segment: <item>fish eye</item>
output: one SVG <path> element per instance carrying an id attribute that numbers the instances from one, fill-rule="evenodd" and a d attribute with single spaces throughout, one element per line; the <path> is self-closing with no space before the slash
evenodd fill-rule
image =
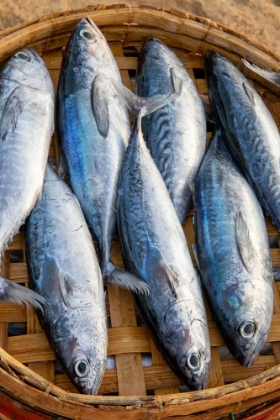
<path id="1" fill-rule="evenodd" d="M 75 374 L 79 377 L 82 377 L 80 378 L 87 376 L 89 372 L 89 364 L 87 360 L 80 360 L 78 361 L 77 361 L 74 367 Z"/>
<path id="2" fill-rule="evenodd" d="M 252 321 L 244 321 L 239 328 L 239 331 L 242 337 L 247 339 L 251 338 L 255 335 L 256 329 L 256 324 Z"/>
<path id="3" fill-rule="evenodd" d="M 186 367 L 187 367 L 193 371 L 199 370 L 200 366 L 200 357 L 198 353 L 194 352 L 195 353 L 190 354 L 187 359 L 186 363 Z"/>
<path id="4" fill-rule="evenodd" d="M 13 56 L 15 57 L 23 60 L 29 61 L 30 59 L 28 55 L 28 54 L 23 51 L 21 51 L 17 53 Z"/>
<path id="5" fill-rule="evenodd" d="M 90 40 L 95 41 L 96 39 L 96 37 L 90 30 L 86 29 L 82 29 L 79 33 L 81 37 L 85 38 L 86 40 Z"/>

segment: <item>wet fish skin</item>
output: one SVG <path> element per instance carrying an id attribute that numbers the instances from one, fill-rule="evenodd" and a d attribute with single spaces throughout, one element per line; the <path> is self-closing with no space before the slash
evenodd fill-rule
<path id="1" fill-rule="evenodd" d="M 171 68 L 180 79 L 182 84 L 181 93 L 171 102 L 164 107 L 144 117 L 142 121 L 143 134 L 150 152 L 165 182 L 180 221 L 183 222 L 192 205 L 191 187 L 205 152 L 206 142 L 206 121 L 203 106 L 200 97 L 192 80 L 180 59 L 159 39 L 151 37 L 145 43 L 139 56 L 137 84 L 137 94 L 144 97 L 149 97 L 168 93 L 174 89 L 170 72 Z"/>
<path id="2" fill-rule="evenodd" d="M 253 88 L 242 73 L 231 63 L 225 58 L 213 51 L 208 51 L 205 56 L 206 70 L 210 98 L 226 134 L 226 139 L 230 152 L 240 163 L 248 180 L 261 204 L 276 225 L 280 230 L 280 139 L 278 129 L 270 113 L 263 102 L 260 96 Z"/>
<path id="3" fill-rule="evenodd" d="M 121 247 L 126 269 L 146 282 L 150 289 L 149 295 L 135 295 L 137 305 L 159 349 L 175 372 L 191 389 L 202 389 L 207 386 L 210 364 L 210 348 L 206 316 L 198 276 L 192 264 L 185 237 L 180 223 L 163 180 L 145 144 L 141 130 L 141 122 L 143 98 L 140 98 L 140 108 L 134 107 L 137 117 L 124 161 L 120 178 L 117 203 L 118 219 L 118 227 L 121 243 Z M 145 112 L 152 112 L 147 105 Z"/>
<path id="4" fill-rule="evenodd" d="M 78 201 L 67 185 L 56 174 L 48 165 L 46 175 L 41 203 L 32 212 L 27 221 L 26 230 L 26 240 L 29 274 L 33 289 L 45 297 L 46 301 L 44 316 L 40 315 L 40 320 L 55 354 L 71 380 L 81 393 L 90 394 L 96 394 L 103 378 L 107 354 L 107 333 L 105 301 L 102 278 L 91 236 Z M 87 375 L 76 373 L 78 366 Z"/>
<path id="5" fill-rule="evenodd" d="M 101 269 L 104 279 L 108 282 L 117 281 L 117 276 L 126 275 L 112 264 L 109 259 L 112 238 L 116 229 L 116 207 L 117 187 L 121 166 L 130 135 L 130 124 L 128 110 L 123 102 L 119 99 L 112 82 L 121 84 L 121 77 L 115 60 L 105 38 L 95 24 L 88 18 L 79 21 L 68 44 L 63 61 L 58 91 L 58 116 L 59 130 L 63 151 L 66 158 L 71 186 L 80 203 L 87 221 L 99 245 L 101 256 Z"/>
<path id="6" fill-rule="evenodd" d="M 195 225 L 197 252 L 202 281 L 205 287 L 209 303 L 220 330 L 231 353 L 243 366 L 250 367 L 258 355 L 264 344 L 270 328 L 273 309 L 273 286 L 272 267 L 266 230 L 263 214 L 260 206 L 251 188 L 239 168 L 230 155 L 225 145 L 225 136 L 219 128 L 213 138 L 199 171 L 195 186 Z M 251 332 L 252 336 L 243 337 L 244 331 Z"/>
<path id="7" fill-rule="evenodd" d="M 5 65 L 0 74 L 0 221 L 0 252 L 1 256 L 29 214 L 36 202 L 40 198 L 51 137 L 53 130 L 54 97 L 52 81 L 43 60 L 33 49 L 24 48 L 13 55 Z M 31 303 L 36 305 L 35 297 L 38 301 L 45 302 L 37 294 L 7 281 L 1 278 L 2 300 L 15 302 L 28 301 L 28 295 Z"/>

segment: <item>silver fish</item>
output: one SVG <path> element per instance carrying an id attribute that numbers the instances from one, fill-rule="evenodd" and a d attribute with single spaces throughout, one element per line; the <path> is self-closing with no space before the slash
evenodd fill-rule
<path id="1" fill-rule="evenodd" d="M 101 269 L 104 280 L 108 283 L 118 284 L 136 290 L 141 290 L 141 283 L 109 261 L 112 238 L 116 229 L 116 208 L 117 186 L 121 167 L 130 134 L 130 127 L 129 114 L 125 105 L 117 95 L 112 82 L 121 84 L 121 77 L 116 62 L 104 36 L 93 22 L 88 18 L 79 21 L 69 41 L 63 61 L 58 91 L 58 123 L 62 147 L 66 160 L 69 174 L 70 184 L 81 205 L 86 219 L 94 235 L 98 242 L 101 256 Z M 142 282 L 142 289 L 146 290 L 145 286 Z"/>
<path id="2" fill-rule="evenodd" d="M 80 392 L 87 394 L 96 394 L 102 381 L 106 362 L 107 350 L 107 329 L 106 320 L 105 297 L 102 278 L 96 254 L 88 228 L 78 201 L 67 185 L 57 175 L 51 167 L 47 167 L 42 199 L 39 206 L 34 209 L 27 221 L 26 234 L 28 265 L 31 280 L 34 290 L 44 296 L 46 301 L 44 316 L 40 315 L 40 320 L 55 354 L 69 377 Z"/>
<path id="3" fill-rule="evenodd" d="M 202 279 L 212 311 L 217 320 L 219 328 L 231 353 L 243 366 L 250 367 L 258 355 L 265 343 L 272 319 L 273 305 L 273 287 L 272 266 L 265 223 L 261 208 L 252 190 L 241 171 L 231 157 L 225 145 L 225 136 L 222 131 L 218 129 L 206 154 L 198 174 L 195 186 L 195 225 L 198 261 Z"/>
<path id="4" fill-rule="evenodd" d="M 240 163 L 245 174 L 259 201 L 279 230 L 280 225 L 280 138 L 278 129 L 272 116 L 259 95 L 239 70 L 225 58 L 216 52 L 208 51 L 205 58 L 206 64 L 206 72 L 210 98 L 225 132 L 229 151 Z"/>
<path id="5" fill-rule="evenodd" d="M 50 142 L 53 131 L 54 96 L 51 78 L 43 61 L 34 50 L 25 48 L 12 56 L 0 73 L 0 221 L 0 251 L 1 255 L 26 219 L 38 199 L 40 199 Z M 39 296 L 8 283 L 4 283 L 2 278 L 2 293 L 10 292 L 9 298 L 4 299 L 18 302 L 30 298 L 34 304 L 34 295 L 39 300 Z"/>
<path id="6" fill-rule="evenodd" d="M 172 72 L 176 73 L 182 84 L 180 94 L 171 102 L 164 107 L 144 117 L 142 121 L 143 134 L 153 158 L 165 182 L 180 221 L 183 222 L 192 205 L 191 187 L 193 183 L 205 152 L 206 142 L 206 120 L 203 105 L 194 83 L 180 59 L 166 45 L 156 38 L 149 38 L 144 45 L 139 57 L 137 84 L 137 92 L 139 96 L 149 97 L 167 93 L 171 91 L 173 85 Z"/>
<path id="7" fill-rule="evenodd" d="M 132 134 L 122 169 L 119 186 L 117 203 L 119 232 L 121 241 L 122 252 L 126 268 L 147 283 L 150 290 L 150 295 L 139 295 L 135 296 L 138 307 L 158 347 L 174 371 L 187 384 L 190 389 L 201 389 L 206 388 L 210 365 L 210 347 L 206 316 L 198 276 L 193 266 L 182 227 L 178 218 L 163 180 L 145 144 L 141 129 L 141 116 L 160 108 L 174 98 L 174 94 L 167 96 L 163 99 L 143 98 L 138 99 L 129 91 L 119 86 L 118 91 L 127 101 L 137 117 Z"/>

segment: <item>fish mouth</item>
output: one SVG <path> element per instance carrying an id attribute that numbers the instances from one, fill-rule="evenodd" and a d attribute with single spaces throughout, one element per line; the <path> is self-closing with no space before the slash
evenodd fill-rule
<path id="1" fill-rule="evenodd" d="M 93 30 L 104 38 L 102 33 L 95 23 L 94 24 L 93 20 L 88 16 L 83 20 L 89 24 Z"/>
<path id="2" fill-rule="evenodd" d="M 95 384 L 89 383 L 86 382 L 88 381 L 84 381 L 80 380 L 78 383 L 78 387 L 79 391 L 83 394 L 90 395 L 94 395 L 98 392 L 97 391 Z"/>
<path id="3" fill-rule="evenodd" d="M 159 43 L 161 45 L 165 45 L 157 38 L 153 37 L 149 37 L 146 41 L 146 44 L 151 43 Z"/>
<path id="4" fill-rule="evenodd" d="M 95 28 L 95 25 L 92 20 L 88 15 L 85 19 L 85 21 L 87 21 L 90 25 L 91 26 L 94 28 Z"/>
<path id="5" fill-rule="evenodd" d="M 258 356 L 261 349 L 265 342 L 266 341 L 260 340 L 255 347 L 253 351 L 248 354 L 242 355 L 237 359 L 239 363 L 243 366 L 247 368 L 250 368 Z"/>
<path id="6" fill-rule="evenodd" d="M 198 391 L 203 390 L 207 388 L 208 380 L 208 373 L 206 376 L 205 374 L 196 377 L 194 376 L 188 380 L 186 384 L 191 391 Z"/>
<path id="7" fill-rule="evenodd" d="M 226 60 L 225 57 L 224 57 L 218 53 L 212 50 L 208 50 L 205 55 L 205 60 L 208 62 L 212 62 L 212 66 L 217 59 L 225 61 Z"/>
<path id="8" fill-rule="evenodd" d="M 218 60 L 226 61 L 225 60 L 225 58 L 216 52 L 212 50 L 208 50 L 205 55 L 205 62 L 207 70 L 212 73 L 213 72 Z"/>
<path id="9" fill-rule="evenodd" d="M 255 360 L 258 354 L 257 354 L 255 350 L 253 353 L 248 355 L 239 357 L 238 360 L 239 362 L 243 367 L 250 368 Z"/>

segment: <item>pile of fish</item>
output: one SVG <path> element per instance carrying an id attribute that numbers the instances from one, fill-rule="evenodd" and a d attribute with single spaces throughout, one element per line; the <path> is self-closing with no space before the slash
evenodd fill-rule
<path id="1" fill-rule="evenodd" d="M 123 86 L 117 65 L 104 36 L 90 18 L 79 21 L 65 50 L 58 87 L 57 106 L 57 120 L 61 147 L 60 178 L 47 163 L 50 138 L 53 131 L 53 87 L 46 68 L 39 56 L 31 48 L 15 53 L 0 74 L 0 175 L 1 253 L 30 213 L 26 227 L 27 259 L 32 291 L 0 278 L 2 300 L 29 301 L 45 311 L 37 312 L 58 360 L 80 393 L 97 394 L 106 367 L 107 347 L 107 326 L 104 285 L 112 284 L 132 290 L 140 313 L 157 346 L 172 369 L 191 390 L 206 389 L 211 359 L 209 334 L 202 294 L 202 286 L 218 326 L 232 355 L 244 366 L 250 367 L 265 343 L 272 319 L 273 301 L 273 285 L 272 268 L 262 206 L 280 229 L 280 141 L 277 127 L 260 97 L 239 70 L 222 56 L 212 51 L 207 52 L 205 59 L 210 101 L 214 111 L 216 126 L 213 138 L 206 154 L 206 119 L 203 103 L 190 76 L 177 56 L 158 39 L 148 38 L 138 58 L 137 96 Z M 182 224 L 193 204 L 195 211 L 194 219 L 196 242 L 193 246 L 200 272 L 202 284 L 192 263 Z M 118 229 L 125 270 L 110 262 L 111 242 Z M 101 267 L 93 245 L 92 236 L 97 241 Z M 130 127 L 129 110 L 134 116 L 134 125 Z M 64 174 L 68 174 L 69 186 L 62 179 Z"/>

